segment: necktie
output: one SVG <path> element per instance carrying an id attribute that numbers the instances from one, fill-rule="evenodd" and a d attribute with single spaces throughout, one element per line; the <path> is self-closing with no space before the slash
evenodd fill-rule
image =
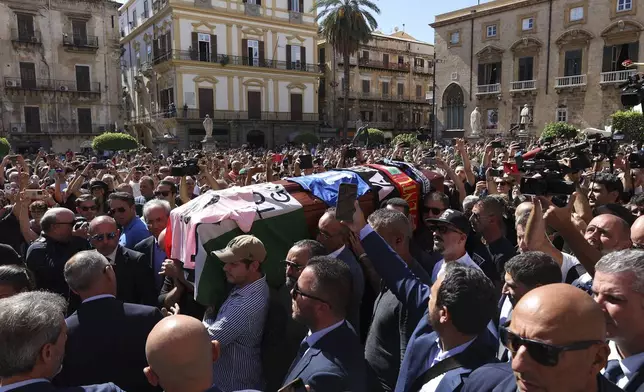
<path id="1" fill-rule="evenodd" d="M 618 360 L 614 359 L 608 361 L 604 374 L 605 377 L 610 381 L 615 384 L 617 384 L 619 379 L 624 375 L 621 367 Z"/>
<path id="2" fill-rule="evenodd" d="M 291 372 L 299 362 L 310 347 L 310 346 L 305 338 L 300 345 L 296 356 L 293 361 L 287 374 L 287 375 L 291 373 Z"/>

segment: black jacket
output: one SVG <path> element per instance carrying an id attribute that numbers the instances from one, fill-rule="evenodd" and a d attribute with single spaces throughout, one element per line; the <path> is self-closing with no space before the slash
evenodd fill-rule
<path id="1" fill-rule="evenodd" d="M 143 371 L 147 364 L 145 353 L 146 338 L 153 328 L 162 318 L 160 311 L 153 307 L 126 303 L 111 297 L 107 297 L 82 303 L 76 312 L 66 319 L 67 329 L 67 339 L 62 370 L 54 381 L 57 386 L 77 386 L 113 382 L 126 391 L 160 391 L 160 388 L 152 387 L 147 381 Z"/>
<path id="2" fill-rule="evenodd" d="M 152 269 L 145 258 L 144 254 L 128 249 L 119 245 L 112 265 L 115 271 L 117 280 L 117 298 L 124 302 L 156 306 L 158 294 L 157 293 Z"/>

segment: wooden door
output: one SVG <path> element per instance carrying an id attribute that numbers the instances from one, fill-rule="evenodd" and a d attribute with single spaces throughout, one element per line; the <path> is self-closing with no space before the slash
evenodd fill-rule
<path id="1" fill-rule="evenodd" d="M 74 44 L 80 46 L 86 46 L 88 42 L 87 41 L 87 36 L 86 21 L 72 21 L 72 31 Z"/>
<path id="2" fill-rule="evenodd" d="M 40 119 L 39 112 L 39 107 L 24 107 L 25 125 L 25 129 L 27 133 L 41 133 Z"/>
<path id="3" fill-rule="evenodd" d="M 261 92 L 257 91 L 247 91 L 248 109 L 248 119 L 261 119 Z"/>
<path id="4" fill-rule="evenodd" d="M 77 108 L 78 129 L 79 133 L 92 133 L 92 117 L 90 108 Z"/>
<path id="5" fill-rule="evenodd" d="M 298 94 L 292 93 L 290 96 L 291 120 L 296 121 L 301 121 L 303 116 L 302 117 L 303 105 L 303 98 L 302 94 Z"/>
<path id="6" fill-rule="evenodd" d="M 199 108 L 200 118 L 204 118 L 207 113 L 211 118 L 213 117 L 214 109 L 213 93 L 213 89 L 199 88 L 198 92 Z"/>
<path id="7" fill-rule="evenodd" d="M 20 70 L 21 84 L 22 88 L 31 89 L 36 89 L 36 80 L 35 65 L 34 63 L 20 62 Z"/>

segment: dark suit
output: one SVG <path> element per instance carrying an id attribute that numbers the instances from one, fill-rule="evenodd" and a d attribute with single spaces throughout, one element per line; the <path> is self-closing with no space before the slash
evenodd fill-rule
<path id="1" fill-rule="evenodd" d="M 354 255 L 348 246 L 345 247 L 336 258 L 346 263 L 350 268 L 353 280 L 352 287 L 353 298 L 350 304 L 347 316 L 347 320 L 354 328 L 357 333 L 360 333 L 360 308 L 365 288 L 365 278 L 361 267 Z"/>
<path id="2" fill-rule="evenodd" d="M 465 381 L 461 392 L 515 392 L 518 390 L 516 380 L 511 368 L 511 364 L 503 363 L 501 364 L 491 364 L 483 366 L 471 373 Z M 600 375 L 598 375 L 598 387 L 597 391 L 587 391 L 590 392 L 622 392 L 624 391 Z"/>
<path id="3" fill-rule="evenodd" d="M 148 306 L 125 303 L 110 296 L 83 303 L 75 313 L 66 319 L 68 337 L 62 371 L 55 379 L 56 386 L 74 386 L 111 381 L 129 391 L 158 391 L 161 389 L 150 386 L 142 370 L 148 365 L 145 353 L 146 338 L 153 328 L 163 317 L 158 309 Z"/>
<path id="4" fill-rule="evenodd" d="M 79 387 L 60 388 L 54 387 L 51 383 L 43 381 L 16 388 L 11 390 L 11 392 L 126 392 L 111 382 L 105 384 L 91 385 Z"/>
<path id="5" fill-rule="evenodd" d="M 115 259 L 111 263 L 115 271 L 117 282 L 117 298 L 124 302 L 135 304 L 141 304 L 153 306 L 157 306 L 158 293 L 156 289 L 152 268 L 147 262 L 144 254 L 126 248 L 119 245 L 116 254 Z"/>
<path id="6" fill-rule="evenodd" d="M 313 391 L 328 392 L 366 392 L 366 367 L 363 355 L 363 349 L 359 342 L 359 338 L 344 321 L 340 326 L 332 330 L 312 345 L 299 361 L 292 363 L 290 371 L 282 383 L 285 385 L 300 377 L 305 384 L 310 386 Z"/>
<path id="7" fill-rule="evenodd" d="M 131 249 L 137 252 L 143 253 L 145 262 L 147 263 L 151 270 L 153 278 L 155 282 L 155 287 L 158 296 L 163 285 L 163 275 L 159 280 L 157 277 L 159 271 L 155 269 L 156 245 L 156 240 L 154 236 L 151 236 L 141 241 Z"/>
<path id="8" fill-rule="evenodd" d="M 408 323 L 416 323 L 416 327 L 408 343 L 400 369 L 396 385 L 396 392 L 411 391 L 413 387 L 429 368 L 429 359 L 432 348 L 435 346 L 437 337 L 428 323 L 428 302 L 430 294 L 430 288 L 414 275 L 403 260 L 388 245 L 375 231 L 369 234 L 362 240 L 362 244 L 375 269 L 392 292 L 408 310 Z M 476 367 L 495 360 L 496 350 L 495 340 L 485 329 L 481 334 L 464 352 L 466 357 L 470 358 L 461 377 Z"/>

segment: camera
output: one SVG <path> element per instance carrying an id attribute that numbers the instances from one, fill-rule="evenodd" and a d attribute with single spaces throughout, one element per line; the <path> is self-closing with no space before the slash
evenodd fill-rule
<path id="1" fill-rule="evenodd" d="M 546 174 L 545 177 L 539 178 L 533 178 L 525 177 L 521 179 L 520 186 L 520 193 L 527 195 L 541 196 L 562 195 L 571 195 L 575 190 L 575 186 L 573 182 L 563 180 L 557 175 Z"/>
<path id="2" fill-rule="evenodd" d="M 173 164 L 170 169 L 170 175 L 175 177 L 192 176 L 198 175 L 200 171 L 198 163 L 198 159 L 188 159 L 183 161 L 175 160 L 174 159 Z"/>
<path id="3" fill-rule="evenodd" d="M 621 95 L 621 102 L 624 107 L 630 108 L 639 105 L 644 99 L 644 86 L 643 88 L 644 79 L 640 78 L 638 74 L 634 74 L 636 75 L 629 76 L 627 81 L 623 84 L 618 87 L 622 88 Z"/>
<path id="4" fill-rule="evenodd" d="M 634 152 L 629 154 L 628 158 L 628 162 L 629 162 L 631 168 L 644 168 L 644 152 L 640 151 L 638 152 Z"/>

